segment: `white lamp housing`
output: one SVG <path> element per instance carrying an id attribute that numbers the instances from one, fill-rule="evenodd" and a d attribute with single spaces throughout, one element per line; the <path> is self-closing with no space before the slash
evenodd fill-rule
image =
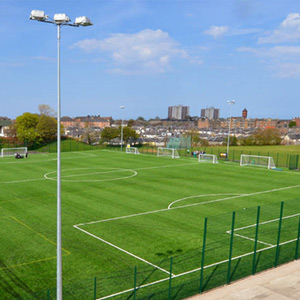
<path id="1" fill-rule="evenodd" d="M 84 26 L 89 26 L 93 25 L 93 24 L 89 18 L 85 16 L 81 16 L 76 18 L 74 23 L 75 25 Z"/>
<path id="2" fill-rule="evenodd" d="M 43 21 L 47 19 L 49 18 L 47 17 L 49 16 L 45 15 L 44 11 L 36 10 L 32 10 L 30 15 L 30 19 L 32 20 Z"/>
<path id="3" fill-rule="evenodd" d="M 70 18 L 65 14 L 61 13 L 62 14 L 55 14 L 54 16 L 54 20 L 56 24 L 60 24 L 70 22 Z"/>

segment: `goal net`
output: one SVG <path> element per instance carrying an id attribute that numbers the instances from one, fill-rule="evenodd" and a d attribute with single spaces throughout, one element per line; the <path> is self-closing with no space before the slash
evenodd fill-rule
<path id="1" fill-rule="evenodd" d="M 157 152 L 157 156 L 164 156 L 174 158 L 180 158 L 180 157 L 176 149 L 172 148 L 166 148 L 158 147 Z"/>
<path id="2" fill-rule="evenodd" d="M 28 150 L 27 147 L 18 147 L 16 148 L 3 148 L 1 149 L 1 153 L 0 157 L 14 156 L 17 153 L 23 156 L 25 156 Z"/>
<path id="3" fill-rule="evenodd" d="M 198 162 L 206 162 L 215 164 L 218 163 L 218 160 L 216 155 L 210 154 L 202 154 L 200 153 L 198 157 Z"/>
<path id="4" fill-rule="evenodd" d="M 248 165 L 253 166 L 266 167 L 269 169 L 277 168 L 276 167 L 273 158 L 268 156 L 264 156 L 248 155 L 242 154 L 240 160 L 240 166 L 246 166 Z"/>
<path id="5" fill-rule="evenodd" d="M 133 154 L 140 154 L 140 153 L 137 147 L 126 147 L 126 153 Z"/>

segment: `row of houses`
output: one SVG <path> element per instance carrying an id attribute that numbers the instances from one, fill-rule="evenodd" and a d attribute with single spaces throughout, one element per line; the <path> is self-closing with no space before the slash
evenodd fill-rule
<path id="1" fill-rule="evenodd" d="M 159 146 L 163 145 L 171 137 L 179 137 L 184 134 L 188 134 L 192 132 L 201 138 L 206 140 L 212 145 L 222 144 L 226 138 L 228 134 L 229 119 L 209 120 L 205 118 L 201 118 L 197 120 L 174 121 L 166 120 L 153 120 L 146 122 L 136 121 L 132 127 L 135 131 L 139 134 L 140 138 L 138 142 L 151 144 Z M 300 144 L 300 118 L 293 119 L 297 126 L 289 129 L 290 120 L 268 119 L 250 119 L 234 117 L 231 120 L 232 135 L 234 135 L 239 139 L 245 138 L 254 133 L 257 128 L 278 128 L 281 133 L 283 143 L 288 144 Z M 113 121 L 112 117 L 103 117 L 94 115 L 71 118 L 66 116 L 61 118 L 61 124 L 63 125 L 66 136 L 77 138 L 81 138 L 87 130 L 96 133 L 99 138 L 104 127 L 117 127 L 121 125 L 121 120 Z M 6 137 L 6 131 L 14 122 L 6 117 L 0 117 L 0 137 Z M 124 126 L 127 126 L 127 121 L 124 121 Z"/>
<path id="2" fill-rule="evenodd" d="M 278 128 L 276 129 L 289 128 L 290 120 L 286 119 L 282 119 L 260 118 L 248 119 L 241 117 L 233 117 L 226 119 L 219 119 L 217 120 L 205 118 L 199 118 L 198 123 L 198 128 L 206 128 L 221 129 L 228 128 L 230 121 L 231 123 L 231 128 L 251 129 L 255 129 L 262 128 L 260 129 L 271 128 Z M 295 120 L 296 124 L 298 122 L 300 127 L 300 121 L 297 117 Z"/>

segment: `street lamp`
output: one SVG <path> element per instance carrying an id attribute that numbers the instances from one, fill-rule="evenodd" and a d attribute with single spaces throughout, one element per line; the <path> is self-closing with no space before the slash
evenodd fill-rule
<path id="1" fill-rule="evenodd" d="M 235 103 L 235 100 L 228 100 L 227 102 L 230 106 L 230 115 L 229 128 L 228 133 L 227 148 L 227 160 L 229 156 L 229 148 L 230 136 L 231 124 L 231 120 L 232 116 L 231 118 L 232 112 L 232 105 L 236 104 Z"/>
<path id="2" fill-rule="evenodd" d="M 122 153 L 123 143 L 123 113 L 121 117 L 122 118 L 121 121 L 121 151 Z M 125 106 L 120 106 L 120 109 L 123 109 L 121 110 L 125 109 Z"/>
<path id="3" fill-rule="evenodd" d="M 76 18 L 73 24 L 70 19 L 66 14 L 62 13 L 54 15 L 53 19 L 49 18 L 49 16 L 45 15 L 44 11 L 32 10 L 30 16 L 30 20 L 35 20 L 41 22 L 49 23 L 53 24 L 57 26 L 57 99 L 57 164 L 57 300 L 62 300 L 62 253 L 61 230 L 61 131 L 60 120 L 61 112 L 60 71 L 60 36 L 61 26 L 73 26 L 71 27 L 88 26 L 93 25 L 89 18 L 82 16 Z"/>

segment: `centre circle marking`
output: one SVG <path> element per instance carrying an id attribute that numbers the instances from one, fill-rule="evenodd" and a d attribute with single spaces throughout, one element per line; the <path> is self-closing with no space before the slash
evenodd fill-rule
<path id="1" fill-rule="evenodd" d="M 133 177 L 137 175 L 137 172 L 131 169 L 113 168 L 109 168 L 101 167 L 99 168 L 75 168 L 71 169 L 61 170 L 61 181 L 72 182 L 95 182 L 112 181 L 126 179 Z M 104 179 L 77 179 L 79 180 L 73 179 L 65 179 L 68 178 L 82 176 L 87 176 L 103 174 L 107 173 L 117 173 L 120 172 L 130 172 L 131 174 L 127 176 L 117 177 L 118 178 Z M 51 174 L 54 174 L 58 172 L 55 170 L 44 174 L 44 178 L 50 180 L 57 181 L 57 177 L 51 177 Z M 79 174 L 77 174 L 63 175 L 64 172 L 72 171 L 76 171 L 79 170 L 88 170 L 92 171 L 88 173 L 87 172 Z M 103 170 L 101 171 L 98 170 Z"/>

